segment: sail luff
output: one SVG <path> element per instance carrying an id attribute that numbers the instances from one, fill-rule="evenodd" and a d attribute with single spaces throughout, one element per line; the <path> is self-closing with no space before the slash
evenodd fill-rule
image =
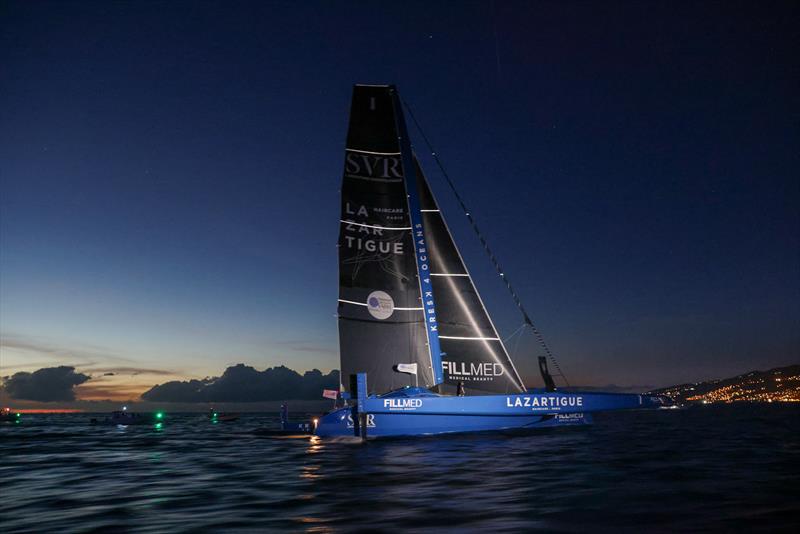
<path id="1" fill-rule="evenodd" d="M 430 364 L 430 368 L 434 378 L 433 385 L 441 384 L 444 380 L 441 359 L 441 350 L 439 338 L 433 286 L 429 275 L 430 271 L 428 254 L 419 196 L 417 189 L 417 175 L 419 168 L 413 154 L 400 101 L 396 89 L 392 88 L 391 92 L 395 113 L 395 126 L 398 136 L 407 195 L 408 211 L 414 237 L 414 252 L 417 268 L 417 278 L 419 282 L 421 303 L 425 317 L 425 327 Z"/>

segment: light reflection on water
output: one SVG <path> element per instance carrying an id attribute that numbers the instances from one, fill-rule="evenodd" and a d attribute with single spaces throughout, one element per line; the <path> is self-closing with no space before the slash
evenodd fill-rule
<path id="1" fill-rule="evenodd" d="M 0 528 L 3 532 L 69 530 L 254 530 L 275 529 L 323 532 L 400 528 L 413 531 L 487 530 L 492 532 L 530 530 L 582 531 L 602 527 L 612 530 L 789 529 L 797 525 L 800 507 L 794 495 L 800 454 L 800 410 L 793 406 L 717 406 L 681 411 L 634 412 L 600 415 L 593 427 L 542 430 L 523 436 L 476 435 L 379 441 L 362 444 L 358 440 L 272 439 L 259 434 L 259 429 L 277 426 L 277 417 L 252 413 L 233 423 L 211 424 L 202 414 L 170 415 L 162 428 L 89 426 L 86 414 L 28 415 L 20 426 L 0 426 Z"/>

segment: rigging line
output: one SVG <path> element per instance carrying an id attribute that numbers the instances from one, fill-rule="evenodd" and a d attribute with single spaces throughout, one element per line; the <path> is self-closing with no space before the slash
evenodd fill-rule
<path id="1" fill-rule="evenodd" d="M 495 269 L 503 281 L 522 315 L 525 324 L 531 328 L 537 340 L 568 387 L 570 385 L 543 336 L 535 326 L 514 289 L 484 237 L 449 175 L 445 169 L 430 141 L 424 132 L 419 122 L 407 102 L 398 95 L 401 102 L 418 131 L 459 204 Z"/>
<path id="2" fill-rule="evenodd" d="M 512 350 L 516 358 L 516 356 L 518 347 L 520 342 L 522 338 L 522 333 L 520 333 L 520 334 L 515 341 L 514 346 Z M 527 326 L 523 323 L 520 328 L 519 330 L 523 330 Z"/>
<path id="3" fill-rule="evenodd" d="M 506 337 L 502 342 L 507 343 L 523 329 L 526 325 L 524 323 L 518 327 L 513 333 Z"/>

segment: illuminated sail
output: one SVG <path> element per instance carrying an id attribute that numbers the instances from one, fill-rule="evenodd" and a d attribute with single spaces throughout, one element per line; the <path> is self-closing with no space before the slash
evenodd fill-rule
<path id="1" fill-rule="evenodd" d="M 472 392 L 510 393 L 523 392 L 525 388 L 484 306 L 420 167 L 417 162 L 417 186 L 428 248 L 431 260 L 431 276 L 436 302 L 445 392 L 453 392 L 458 382 L 463 382 L 468 394 Z"/>

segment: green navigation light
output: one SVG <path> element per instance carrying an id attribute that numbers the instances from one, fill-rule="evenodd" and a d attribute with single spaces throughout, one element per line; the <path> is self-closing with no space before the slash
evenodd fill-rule
<path id="1" fill-rule="evenodd" d="M 163 419 L 163 412 L 160 412 L 156 413 L 156 418 L 159 419 Z"/>

